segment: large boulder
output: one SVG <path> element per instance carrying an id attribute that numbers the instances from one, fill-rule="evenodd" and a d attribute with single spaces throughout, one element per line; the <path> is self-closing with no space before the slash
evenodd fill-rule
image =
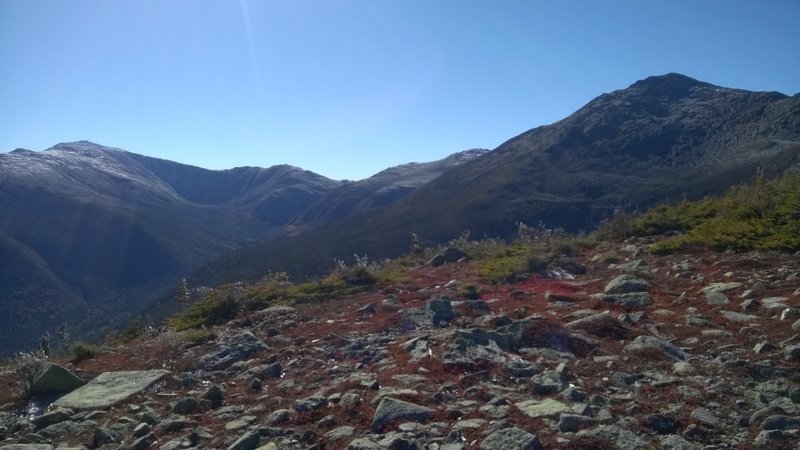
<path id="1" fill-rule="evenodd" d="M 201 369 L 212 371 L 224 369 L 234 363 L 240 361 L 244 360 L 256 352 L 268 349 L 265 343 L 248 331 L 241 331 L 227 338 L 216 350 L 201 357 L 199 361 Z"/>
<path id="2" fill-rule="evenodd" d="M 84 381 L 70 371 L 56 364 L 49 362 L 44 362 L 30 389 L 30 393 L 35 396 L 61 395 L 66 394 L 84 385 Z"/>
<path id="3" fill-rule="evenodd" d="M 643 279 L 634 276 L 629 274 L 622 274 L 613 279 L 605 286 L 604 293 L 609 294 L 622 294 L 634 292 L 645 292 L 649 286 L 649 283 Z"/>
<path id="4" fill-rule="evenodd" d="M 516 427 L 512 427 L 493 432 L 482 441 L 480 447 L 481 450 L 537 450 L 545 448 L 536 436 Z"/>
<path id="5" fill-rule="evenodd" d="M 425 316 L 429 318 L 434 326 L 444 323 L 450 323 L 455 318 L 456 314 L 452 306 L 451 300 L 448 298 L 432 298 L 427 301 L 424 312 Z"/>
<path id="6" fill-rule="evenodd" d="M 102 409 L 109 407 L 127 398 L 144 390 L 170 372 L 163 370 L 150 370 L 148 371 L 131 371 L 109 372 L 102 373 L 84 386 L 62 397 L 55 402 L 53 406 L 75 409 L 75 410 Z"/>
<path id="7" fill-rule="evenodd" d="M 399 420 L 425 423 L 435 411 L 429 408 L 389 397 L 384 397 L 376 409 L 371 426 L 373 432 L 382 432 L 385 427 L 391 423 Z"/>

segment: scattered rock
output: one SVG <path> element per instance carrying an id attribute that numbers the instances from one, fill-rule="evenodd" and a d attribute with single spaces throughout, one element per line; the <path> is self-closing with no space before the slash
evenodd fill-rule
<path id="1" fill-rule="evenodd" d="M 784 359 L 788 361 L 796 361 L 800 360 L 800 345 L 793 345 L 788 347 L 783 351 Z"/>
<path id="2" fill-rule="evenodd" d="M 74 413 L 72 410 L 60 407 L 45 413 L 35 418 L 31 421 L 37 429 L 45 428 L 51 425 L 69 420 Z"/>
<path id="3" fill-rule="evenodd" d="M 516 405 L 523 413 L 529 417 L 534 418 L 557 416 L 563 413 L 571 413 L 572 411 L 570 407 L 556 400 L 545 398 L 547 399 L 540 400 L 532 399 L 517 403 Z"/>
<path id="4" fill-rule="evenodd" d="M 699 291 L 704 294 L 710 292 L 724 292 L 737 289 L 743 286 L 743 284 L 738 282 L 719 282 L 715 283 L 711 283 Z"/>
<path id="5" fill-rule="evenodd" d="M 766 430 L 779 430 L 800 429 L 800 417 L 796 416 L 780 415 L 773 415 L 766 418 L 761 424 L 761 429 Z"/>
<path id="6" fill-rule="evenodd" d="M 367 438 L 359 438 L 352 441 L 348 445 L 344 450 L 379 450 L 380 446 L 376 443 L 372 441 Z"/>
<path id="7" fill-rule="evenodd" d="M 255 450 L 259 446 L 261 438 L 259 431 L 255 430 L 246 433 L 229 446 L 227 450 Z"/>
<path id="8" fill-rule="evenodd" d="M 674 345 L 652 336 L 643 335 L 638 337 L 631 343 L 625 346 L 624 351 L 627 353 L 631 353 L 644 352 L 649 353 L 655 351 L 671 359 L 678 361 L 684 361 L 689 357 L 686 353 Z"/>
<path id="9" fill-rule="evenodd" d="M 726 295 L 719 291 L 715 291 L 711 291 L 705 292 L 706 303 L 710 305 L 722 305 L 730 303 L 730 301 Z"/>
<path id="10" fill-rule="evenodd" d="M 697 408 L 692 411 L 690 415 L 691 418 L 713 428 L 719 427 L 719 419 L 712 413 L 708 410 L 704 408 Z"/>
<path id="11" fill-rule="evenodd" d="M 249 331 L 239 331 L 231 336 L 214 351 L 202 356 L 199 360 L 199 366 L 204 370 L 210 371 L 223 369 L 231 365 L 236 362 L 242 361 L 256 352 L 266 350 L 267 346 L 259 339 Z"/>
<path id="12" fill-rule="evenodd" d="M 395 399 L 390 397 L 384 397 L 376 409 L 371 426 L 373 432 L 380 432 L 389 424 L 395 421 L 401 420 L 425 423 L 434 411 L 432 409 L 404 401 Z"/>
<path id="13" fill-rule="evenodd" d="M 597 420 L 593 418 L 578 414 L 562 413 L 559 418 L 558 425 L 557 423 L 558 429 L 562 432 L 576 432 L 582 429 L 589 428 L 597 424 Z"/>
<path id="14" fill-rule="evenodd" d="M 424 312 L 425 316 L 430 319 L 433 325 L 437 325 L 450 323 L 454 319 L 456 315 L 451 303 L 451 300 L 447 298 L 434 298 L 427 301 Z"/>
<path id="15" fill-rule="evenodd" d="M 173 412 L 177 414 L 184 415 L 193 413 L 197 410 L 198 406 L 198 400 L 192 397 L 186 397 L 177 401 L 173 407 Z"/>
<path id="16" fill-rule="evenodd" d="M 480 445 L 480 450 L 536 450 L 545 448 L 536 436 L 524 430 L 514 427 L 496 431 L 492 433 L 483 440 Z"/>
<path id="17" fill-rule="evenodd" d="M 205 400 L 209 402 L 212 408 L 216 408 L 220 407 L 223 403 L 224 399 L 224 394 L 220 386 L 216 385 L 212 385 L 201 395 L 201 399 Z"/>
<path id="18" fill-rule="evenodd" d="M 580 330 L 599 337 L 609 337 L 617 339 L 623 339 L 627 337 L 629 333 L 628 329 L 619 321 L 613 317 L 607 311 L 583 318 L 575 320 L 566 324 L 565 328 L 572 330 Z"/>
<path id="19" fill-rule="evenodd" d="M 624 308 L 642 308 L 650 305 L 654 302 L 648 292 L 630 292 L 632 293 L 618 294 L 596 294 L 590 297 L 618 305 Z"/>
<path id="20" fill-rule="evenodd" d="M 604 293 L 609 294 L 623 294 L 637 292 L 644 292 L 650 287 L 649 283 L 643 279 L 634 276 L 629 274 L 622 274 L 608 282 L 604 289 Z"/>
<path id="21" fill-rule="evenodd" d="M 676 432 L 678 427 L 676 422 L 672 419 L 666 416 L 659 414 L 651 414 L 645 418 L 644 423 L 655 432 L 659 434 L 671 434 Z"/>

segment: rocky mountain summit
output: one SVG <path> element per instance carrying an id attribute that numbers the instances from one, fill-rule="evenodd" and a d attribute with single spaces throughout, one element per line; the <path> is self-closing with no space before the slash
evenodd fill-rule
<path id="1" fill-rule="evenodd" d="M 44 413 L 18 404 L 3 382 L 1 449 L 97 448 L 360 449 L 469 449 L 497 450 L 551 448 L 654 449 L 796 448 L 800 435 L 800 265 L 798 254 L 772 252 L 722 253 L 696 250 L 662 257 L 648 252 L 655 238 L 633 238 L 589 248 L 562 265 L 570 269 L 548 269 L 498 284 L 487 281 L 478 246 L 469 244 L 430 260 L 411 257 L 371 287 L 340 297 L 282 305 L 280 301 L 204 329 L 144 335 L 67 368 L 89 383 L 54 401 Z"/>

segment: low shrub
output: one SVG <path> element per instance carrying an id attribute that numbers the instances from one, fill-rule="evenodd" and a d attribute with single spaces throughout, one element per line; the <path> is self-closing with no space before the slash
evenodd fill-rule
<path id="1" fill-rule="evenodd" d="M 69 349 L 70 360 L 76 364 L 83 361 L 95 358 L 98 352 L 98 348 L 93 345 L 78 341 L 71 345 Z"/>

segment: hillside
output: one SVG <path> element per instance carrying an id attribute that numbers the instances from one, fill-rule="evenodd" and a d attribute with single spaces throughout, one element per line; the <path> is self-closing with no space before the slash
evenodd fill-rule
<path id="1" fill-rule="evenodd" d="M 154 301 L 169 295 L 180 279 L 219 255 L 261 241 L 323 224 L 327 221 L 388 205 L 467 159 L 482 153 L 477 151 L 462 152 L 440 161 L 406 165 L 389 169 L 361 182 L 343 183 L 288 165 L 267 168 L 243 167 L 219 171 L 208 170 L 83 141 L 60 144 L 40 153 L 21 149 L 0 155 L 0 259 L 6 270 L 0 271 L 0 293 L 6 313 L 0 316 L 0 353 L 34 346 L 42 334 L 67 323 L 77 335 L 87 339 L 98 339 L 111 327 L 147 310 Z"/>
<path id="2" fill-rule="evenodd" d="M 430 248 L 387 264 L 344 268 L 323 280 L 293 285 L 278 275 L 251 285 L 222 286 L 206 298 L 224 307 L 212 308 L 200 301 L 172 322 L 188 330 L 128 333 L 124 344 L 81 353 L 81 361 L 64 364 L 92 384 L 60 399 L 43 416 L 35 401 L 23 416 L 15 391 L 23 365 L 0 375 L 0 429 L 7 443 L 38 443 L 42 448 L 115 445 L 120 442 L 142 450 L 153 447 L 327 449 L 429 448 L 503 450 L 510 448 L 624 449 L 675 448 L 698 450 L 710 447 L 794 449 L 800 429 L 800 385 L 794 375 L 800 367 L 800 290 L 796 289 L 800 266 L 795 255 L 777 252 L 723 253 L 696 249 L 662 257 L 650 251 L 664 236 L 600 242 L 594 246 L 533 230 L 511 246 L 492 240 L 456 242 L 469 257 L 437 266 L 426 261 L 437 252 Z M 550 254 L 571 270 L 518 268 L 511 282 L 495 278 L 499 268 L 520 255 L 533 261 Z M 114 401 L 100 382 L 134 374 L 151 380 Z M 214 318 L 204 326 L 187 320 L 193 317 Z M 366 270 L 374 280 L 362 285 Z"/>
<path id="3" fill-rule="evenodd" d="M 87 142 L 60 144 L 42 152 L 18 150 L 0 156 L 0 234 L 2 238 L 1 259 L 14 269 L 2 271 L 0 285 L 6 313 L 0 317 L 0 339 L 3 350 L 33 345 L 42 333 L 68 322 L 76 332 L 92 330 L 100 336 L 102 327 L 143 309 L 158 293 L 171 288 L 179 278 L 220 253 L 240 247 L 244 242 L 264 239 L 277 232 L 287 220 L 339 183 L 286 165 L 267 169 L 243 168 L 226 171 L 212 171 L 146 157 Z"/>
<path id="4" fill-rule="evenodd" d="M 753 92 L 716 86 L 678 74 L 668 74 L 639 81 L 624 89 L 601 95 L 570 116 L 554 124 L 535 128 L 511 139 L 486 155 L 454 168 L 386 208 L 365 213 L 289 239 L 279 239 L 231 253 L 204 267 L 195 277 L 196 283 L 217 283 L 255 279 L 271 271 L 286 271 L 297 278 L 329 269 L 334 259 L 351 258 L 354 253 L 378 258 L 397 255 L 408 250 L 412 232 L 427 243 L 441 243 L 459 236 L 468 229 L 473 237 L 490 236 L 511 237 L 518 222 L 589 231 L 617 210 L 630 211 L 643 210 L 650 206 L 722 193 L 729 187 L 753 179 L 759 170 L 769 179 L 800 163 L 800 94 L 791 97 L 775 92 Z"/>

